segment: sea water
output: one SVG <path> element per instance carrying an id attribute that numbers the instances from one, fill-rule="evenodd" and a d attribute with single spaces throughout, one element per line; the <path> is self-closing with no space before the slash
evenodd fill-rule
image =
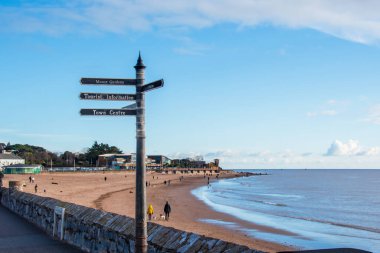
<path id="1" fill-rule="evenodd" d="M 210 187 L 206 186 L 196 189 L 192 193 L 212 208 L 217 211 L 232 215 L 242 220 L 283 230 L 288 231 L 296 235 L 279 235 L 246 228 L 241 225 L 221 220 L 203 219 L 199 217 L 202 221 L 241 231 L 246 234 L 253 237 L 294 246 L 303 249 L 315 249 L 344 247 L 361 249 L 380 253 L 380 170 L 370 170 L 358 169 L 355 170 L 243 170 L 247 172 L 264 172 L 270 175 L 233 178 L 213 181 Z"/>

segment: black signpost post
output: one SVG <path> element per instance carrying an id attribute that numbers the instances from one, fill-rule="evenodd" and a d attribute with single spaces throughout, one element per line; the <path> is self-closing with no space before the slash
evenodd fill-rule
<path id="1" fill-rule="evenodd" d="M 136 87 L 136 94 L 94 93 L 80 93 L 80 99 L 87 100 L 114 101 L 136 101 L 136 106 L 124 107 L 121 109 L 80 109 L 80 115 L 85 116 L 136 116 L 136 191 L 135 214 L 135 253 L 146 253 L 148 248 L 147 239 L 146 203 L 145 164 L 145 92 L 158 88 L 163 87 L 164 83 L 163 79 L 150 83 L 144 85 L 144 72 L 145 68 L 140 53 L 135 67 L 136 73 L 136 79 L 99 78 L 81 78 L 80 83 L 83 85 L 119 85 L 124 86 L 131 85 Z"/>

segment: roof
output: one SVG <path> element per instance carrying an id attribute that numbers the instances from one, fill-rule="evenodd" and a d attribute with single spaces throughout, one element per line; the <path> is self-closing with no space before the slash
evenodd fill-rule
<path id="1" fill-rule="evenodd" d="M 31 168 L 40 167 L 43 165 L 37 164 L 28 165 L 24 164 L 13 164 L 15 165 L 3 166 L 5 168 Z"/>
<path id="2" fill-rule="evenodd" d="M 137 69 L 145 69 L 145 65 L 143 64 L 143 60 L 142 60 L 140 52 L 139 51 L 139 55 L 136 65 L 134 66 L 136 70 Z"/>
<path id="3" fill-rule="evenodd" d="M 24 159 L 14 154 L 12 154 L 0 153 L 0 159 L 5 159 L 12 160 L 10 159 L 17 160 Z"/>

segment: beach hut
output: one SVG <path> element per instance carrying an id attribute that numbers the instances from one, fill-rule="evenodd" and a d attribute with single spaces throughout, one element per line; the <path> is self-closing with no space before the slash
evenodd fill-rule
<path id="1" fill-rule="evenodd" d="M 30 165 L 20 164 L 16 164 L 14 165 L 4 166 L 3 173 L 6 174 L 38 174 L 40 173 L 42 169 L 42 165 Z"/>

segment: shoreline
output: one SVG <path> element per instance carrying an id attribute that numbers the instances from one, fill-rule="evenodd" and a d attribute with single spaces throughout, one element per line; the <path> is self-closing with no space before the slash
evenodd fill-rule
<path id="1" fill-rule="evenodd" d="M 228 241 L 247 246 L 254 249 L 270 252 L 292 250 L 296 248 L 283 244 L 266 241 L 248 236 L 240 231 L 203 221 L 209 219 L 235 223 L 243 227 L 263 232 L 290 235 L 290 232 L 260 225 L 241 220 L 229 214 L 217 212 L 193 195 L 191 191 L 207 184 L 207 180 L 202 173 L 188 174 L 161 174 L 154 172 L 147 172 L 146 179 L 150 184 L 147 188 L 147 205 L 152 204 L 154 209 L 154 215 L 158 217 L 163 213 L 163 206 L 167 200 L 173 209 L 169 221 L 152 220 L 152 222 L 166 226 Z M 45 173 L 34 176 L 39 188 L 37 195 L 50 197 L 124 215 L 134 218 L 134 205 L 135 195 L 134 188 L 135 172 L 120 172 L 108 171 L 106 172 L 84 173 L 80 174 L 68 172 L 60 173 Z M 23 191 L 34 193 L 34 187 L 28 180 L 29 175 L 5 175 L 4 185 L 8 185 L 7 180 L 22 180 L 28 183 Z M 228 171 L 219 175 L 219 179 L 215 179 L 215 173 L 210 178 L 210 184 L 216 180 L 246 176 L 246 173 L 241 173 Z M 178 180 L 180 176 L 184 177 L 183 181 Z"/>

